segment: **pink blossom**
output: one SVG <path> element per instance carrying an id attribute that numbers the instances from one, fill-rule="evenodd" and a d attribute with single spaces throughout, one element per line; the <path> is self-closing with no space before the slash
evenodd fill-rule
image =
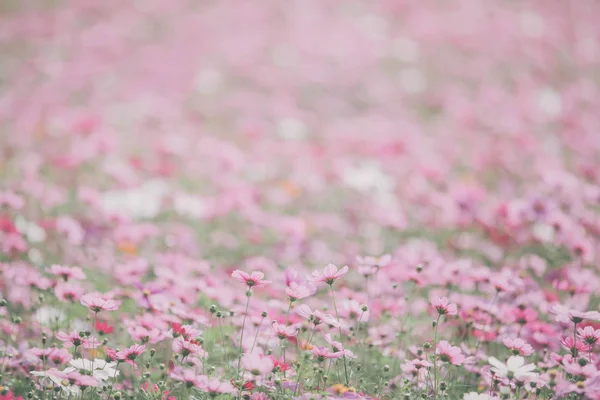
<path id="1" fill-rule="evenodd" d="M 438 297 L 431 301 L 432 306 L 435 308 L 439 315 L 447 315 L 451 316 L 457 314 L 457 308 L 456 304 L 449 302 L 448 298 L 444 297 Z"/>
<path id="2" fill-rule="evenodd" d="M 119 309 L 120 302 L 97 292 L 93 292 L 85 294 L 80 297 L 80 303 L 96 313 L 103 311 L 113 311 Z"/>
<path id="3" fill-rule="evenodd" d="M 333 285 L 336 280 L 344 276 L 348 272 L 348 268 L 349 267 L 345 266 L 338 270 L 337 266 L 332 264 L 328 264 L 330 265 L 326 266 L 322 273 L 320 271 L 316 270 L 312 272 L 312 281 L 317 282 L 323 282 L 329 285 Z"/>
<path id="4" fill-rule="evenodd" d="M 263 279 L 264 275 L 261 271 L 255 271 L 250 274 L 240 270 L 236 270 L 232 273 L 232 277 L 241 282 L 245 284 L 250 288 L 254 287 L 261 288 L 272 282 Z"/>
<path id="5" fill-rule="evenodd" d="M 455 365 L 461 365 L 465 359 L 465 357 L 462 353 L 461 349 L 458 347 L 450 345 L 448 341 L 442 340 L 436 345 L 436 353 L 440 361 L 449 363 Z"/>

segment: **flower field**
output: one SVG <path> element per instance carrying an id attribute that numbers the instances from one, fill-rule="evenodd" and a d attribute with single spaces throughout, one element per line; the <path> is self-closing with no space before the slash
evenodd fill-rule
<path id="1" fill-rule="evenodd" d="M 247 0 L 8 0 L 0 2 L 0 399 L 147 399 L 269 399 L 600 400 L 600 3 L 592 0 L 452 0 Z"/>

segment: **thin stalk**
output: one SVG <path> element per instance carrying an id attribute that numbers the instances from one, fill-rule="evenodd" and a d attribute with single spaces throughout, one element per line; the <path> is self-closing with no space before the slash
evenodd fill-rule
<path id="1" fill-rule="evenodd" d="M 434 367 L 434 400 L 438 399 L 437 398 L 438 381 L 437 354 L 437 337 L 439 322 L 441 315 L 438 314 L 438 315 L 434 329 L 434 341 L 433 345 Z"/>
<path id="2" fill-rule="evenodd" d="M 338 321 L 339 326 L 338 326 L 340 338 L 340 343 L 344 346 L 343 340 L 343 336 L 341 328 L 341 324 L 338 311 L 337 308 L 333 287 L 332 285 L 329 285 L 331 290 L 333 305 L 334 305 L 334 309 L 336 313 L 336 317 Z M 349 380 L 348 376 L 346 359 L 345 352 L 343 356 L 344 368 L 346 383 L 346 385 L 349 386 Z"/>
<path id="3" fill-rule="evenodd" d="M 247 293 L 246 292 L 247 299 L 242 326 L 240 337 L 240 344 L 238 362 L 237 368 L 237 372 L 236 377 L 237 375 L 239 379 L 241 363 L 241 359 L 243 355 L 243 337 L 244 333 L 247 314 L 248 314 L 249 304 L 251 296 L 251 290 L 249 289 Z"/>

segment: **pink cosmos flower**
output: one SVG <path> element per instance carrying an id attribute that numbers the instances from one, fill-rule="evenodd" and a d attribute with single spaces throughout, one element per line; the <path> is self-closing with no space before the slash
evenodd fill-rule
<path id="1" fill-rule="evenodd" d="M 298 306 L 295 310 L 297 314 L 305 318 L 310 320 L 314 325 L 318 325 L 324 322 L 331 326 L 338 327 L 341 325 L 336 318 L 329 314 L 326 314 L 318 310 L 313 310 L 308 306 L 303 304 L 303 305 Z"/>
<path id="2" fill-rule="evenodd" d="M 365 257 L 357 256 L 358 270 L 360 274 L 367 277 L 376 273 L 381 268 L 385 267 L 389 265 L 392 259 L 391 255 L 386 254 L 380 257 L 366 256 Z"/>
<path id="3" fill-rule="evenodd" d="M 65 281 L 67 281 L 70 279 L 83 280 L 87 277 L 80 267 L 71 267 L 59 265 L 55 264 L 46 270 L 51 274 L 55 275 L 61 278 Z"/>
<path id="4" fill-rule="evenodd" d="M 315 290 L 309 287 L 295 282 L 291 282 L 289 286 L 285 290 L 286 294 L 288 297 L 289 301 L 294 302 L 298 300 L 306 298 L 314 294 Z"/>
<path id="5" fill-rule="evenodd" d="M 223 382 L 218 379 L 205 376 L 201 376 L 198 378 L 200 382 L 198 386 L 199 390 L 206 392 L 210 394 L 233 394 L 237 392 L 236 388 L 229 382 Z"/>
<path id="6" fill-rule="evenodd" d="M 286 339 L 288 339 L 297 335 L 297 329 L 292 326 L 288 326 L 281 324 L 276 323 L 278 322 L 273 322 L 272 327 L 273 331 L 277 337 L 281 340 Z"/>
<path id="7" fill-rule="evenodd" d="M 72 358 L 71 354 L 65 349 L 63 349 L 53 348 L 51 352 L 47 355 L 47 359 L 49 363 L 55 365 L 59 365 L 64 364 L 70 361 Z"/>
<path id="8" fill-rule="evenodd" d="M 119 309 L 120 301 L 109 298 L 102 294 L 97 292 L 92 292 L 82 295 L 79 300 L 81 304 L 87 307 L 94 312 L 97 313 L 101 311 L 113 311 Z"/>
<path id="9" fill-rule="evenodd" d="M 572 356 L 575 357 L 583 352 L 588 352 L 590 349 L 589 345 L 582 341 L 575 341 L 572 336 L 561 336 L 560 340 L 561 344 L 565 349 L 570 351 Z"/>
<path id="10" fill-rule="evenodd" d="M 180 336 L 173 340 L 172 349 L 176 353 L 181 354 L 183 358 L 184 358 L 190 355 L 199 356 L 197 357 L 206 358 L 207 354 L 202 347 L 197 343 L 193 341 L 189 341 L 185 340 L 182 336 Z"/>
<path id="11" fill-rule="evenodd" d="M 120 351 L 116 353 L 117 359 L 121 360 L 131 365 L 137 369 L 137 364 L 134 362 L 137 357 L 145 352 L 146 346 L 144 345 L 135 344 L 124 350 Z"/>
<path id="12" fill-rule="evenodd" d="M 145 343 L 155 344 L 165 339 L 166 335 L 164 332 L 157 328 L 148 329 L 142 326 L 137 325 L 135 326 L 131 326 L 128 328 L 128 332 L 133 340 Z"/>
<path id="13" fill-rule="evenodd" d="M 461 365 L 465 359 L 465 357 L 459 347 L 450 345 L 448 341 L 442 340 L 437 344 L 436 349 L 436 353 L 440 361 L 444 362 L 448 362 L 454 365 Z"/>
<path id="14" fill-rule="evenodd" d="M 203 382 L 195 371 L 190 369 L 183 369 L 179 368 L 170 373 L 170 377 L 177 381 L 183 382 L 188 388 L 195 387 L 200 388 Z"/>
<path id="15" fill-rule="evenodd" d="M 74 302 L 78 300 L 84 293 L 84 289 L 79 285 L 77 285 L 70 283 L 59 282 L 54 289 L 54 294 L 60 301 L 65 302 Z"/>
<path id="16" fill-rule="evenodd" d="M 241 282 L 245 284 L 250 288 L 255 287 L 259 288 L 265 286 L 271 282 L 267 280 L 263 280 L 264 274 L 259 271 L 255 271 L 250 274 L 240 270 L 235 270 L 231 276 Z"/>
<path id="17" fill-rule="evenodd" d="M 70 384 L 75 385 L 81 387 L 94 387 L 98 385 L 98 381 L 94 377 L 87 375 L 81 373 L 76 371 L 72 371 L 66 375 L 66 380 L 70 382 Z"/>
<path id="18" fill-rule="evenodd" d="M 577 329 L 577 334 L 586 345 L 592 346 L 596 344 L 600 339 L 600 329 L 595 329 L 591 326 L 585 326 L 587 327 Z"/>
<path id="19" fill-rule="evenodd" d="M 507 338 L 502 341 L 506 347 L 512 351 L 513 355 L 530 356 L 533 352 L 533 347 L 520 338 L 513 339 Z"/>
<path id="20" fill-rule="evenodd" d="M 315 282 L 323 282 L 329 285 L 333 285 L 336 280 L 344 276 L 348 271 L 348 266 L 344 266 L 339 270 L 334 264 L 330 264 L 323 269 L 323 273 L 317 270 L 313 271 L 312 274 L 311 280 Z"/>
<path id="21" fill-rule="evenodd" d="M 79 335 L 78 331 L 73 330 L 72 332 L 68 333 L 62 332 L 64 331 L 59 331 L 56 335 L 57 339 L 63 342 L 63 347 L 68 348 L 72 347 L 73 346 L 77 346 L 75 347 L 82 345 L 83 341 L 83 340 Z"/>
<path id="22" fill-rule="evenodd" d="M 346 357 L 352 358 L 356 358 L 356 357 L 352 351 L 348 349 L 345 349 L 342 343 L 337 341 L 333 340 L 332 335 L 328 333 L 324 335 L 323 336 L 323 337 L 328 344 L 332 347 L 333 352 L 337 352 L 341 351 Z"/>
<path id="23" fill-rule="evenodd" d="M 341 351 L 336 351 L 334 352 L 330 350 L 326 347 L 316 347 L 316 346 L 311 349 L 311 351 L 315 357 L 316 357 L 318 362 L 322 362 L 326 359 L 333 359 L 342 357 L 345 353 Z"/>
<path id="24" fill-rule="evenodd" d="M 439 315 L 448 315 L 452 316 L 457 314 L 457 305 L 453 303 L 450 303 L 447 297 L 438 297 L 431 301 L 432 306 L 435 308 Z"/>
<path id="25" fill-rule="evenodd" d="M 255 353 L 250 353 L 243 356 L 241 360 L 241 366 L 247 371 L 254 376 L 265 376 L 271 373 L 274 367 L 274 361 L 269 357 L 261 354 Z"/>
<path id="26" fill-rule="evenodd" d="M 600 320 L 600 312 L 594 311 L 589 311 L 583 312 L 576 310 L 570 309 L 564 306 L 560 305 L 556 305 L 550 308 L 551 313 L 555 314 L 555 320 L 558 322 L 562 322 L 566 323 L 571 322 L 578 324 L 584 320 Z"/>

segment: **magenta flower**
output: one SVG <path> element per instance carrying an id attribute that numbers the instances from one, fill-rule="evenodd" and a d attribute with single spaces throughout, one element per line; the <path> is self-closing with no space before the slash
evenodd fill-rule
<path id="1" fill-rule="evenodd" d="M 82 269 L 78 267 L 71 267 L 59 265 L 55 264 L 46 270 L 51 274 L 58 276 L 64 280 L 64 281 L 68 281 L 70 279 L 82 280 L 86 278 L 86 276 Z"/>
<path id="2" fill-rule="evenodd" d="M 259 271 L 255 271 L 250 274 L 240 270 L 235 270 L 231 276 L 237 280 L 245 284 L 250 288 L 255 287 L 259 288 L 265 286 L 271 282 L 267 280 L 263 280 L 264 274 Z"/>
<path id="3" fill-rule="evenodd" d="M 330 350 L 326 347 L 316 347 L 316 346 L 311 349 L 311 351 L 315 357 L 316 357 L 318 362 L 322 362 L 326 359 L 333 359 L 342 357 L 345 353 L 342 351 L 336 351 L 334 352 Z"/>
<path id="4" fill-rule="evenodd" d="M 223 394 L 233 394 L 237 392 L 236 388 L 229 382 L 221 381 L 218 379 L 205 376 L 198 376 L 199 382 L 198 388 L 201 391 L 207 392 L 212 395 Z"/>
<path id="5" fill-rule="evenodd" d="M 345 266 L 338 270 L 337 266 L 330 264 L 324 268 L 323 273 L 317 270 L 313 271 L 312 274 L 311 280 L 315 282 L 323 282 L 329 285 L 333 285 L 336 280 L 344 276 L 348 271 L 348 266 Z"/>
<path id="6" fill-rule="evenodd" d="M 447 297 L 438 297 L 431 301 L 432 306 L 435 308 L 439 315 L 447 315 L 451 316 L 457 314 L 457 305 L 453 303 L 450 303 Z"/>
<path id="7" fill-rule="evenodd" d="M 583 352 L 588 352 L 590 349 L 589 345 L 581 341 L 575 341 L 573 337 L 569 336 L 561 336 L 560 341 L 561 345 L 567 350 L 571 352 L 572 356 L 575 357 Z"/>
<path id="8" fill-rule="evenodd" d="M 198 343 L 190 341 L 185 340 L 182 336 L 180 336 L 173 340 L 172 349 L 176 353 L 180 354 L 184 358 L 190 355 L 199 356 L 197 357 L 206 358 L 207 354 L 202 347 Z"/>
<path id="9" fill-rule="evenodd" d="M 312 296 L 315 292 L 315 290 L 309 287 L 295 282 L 291 282 L 289 286 L 285 290 L 288 299 L 292 302 Z"/>
<path id="10" fill-rule="evenodd" d="M 118 309 L 121 302 L 107 297 L 97 292 L 93 292 L 91 293 L 85 294 L 80 297 L 80 303 L 96 313 L 103 311 L 113 311 Z"/>
<path id="11" fill-rule="evenodd" d="M 503 344 L 512 351 L 513 355 L 528 356 L 533 353 L 533 347 L 520 338 L 512 339 L 508 338 L 503 340 Z"/>
<path id="12" fill-rule="evenodd" d="M 147 346 L 143 345 L 135 344 L 124 350 L 120 351 L 116 353 L 117 359 L 125 362 L 131 365 L 137 369 L 137 365 L 135 362 L 136 358 L 145 352 Z"/>
<path id="13" fill-rule="evenodd" d="M 551 313 L 555 314 L 555 320 L 558 322 L 563 322 L 565 323 L 572 322 L 576 324 L 581 322 L 584 320 L 592 320 L 596 321 L 600 320 L 600 312 L 594 311 L 589 311 L 583 312 L 576 310 L 570 309 L 564 306 L 560 305 L 554 305 L 550 310 Z"/>
<path id="14" fill-rule="evenodd" d="M 177 381 L 183 382 L 188 388 L 192 387 L 196 387 L 200 388 L 203 381 L 198 375 L 195 371 L 188 369 L 184 369 L 178 368 L 171 373 L 170 377 Z"/>
<path id="15" fill-rule="evenodd" d="M 595 345 L 600 339 L 600 329 L 595 329 L 591 326 L 585 326 L 587 327 L 577 329 L 577 333 L 583 342 L 590 346 Z"/>
<path id="16" fill-rule="evenodd" d="M 465 357 L 459 347 L 450 345 L 448 341 L 442 340 L 437 344 L 436 349 L 436 353 L 440 361 L 449 363 L 455 365 L 461 365 L 465 359 Z"/>
<path id="17" fill-rule="evenodd" d="M 60 331 L 56 334 L 56 338 L 62 342 L 63 342 L 63 347 L 68 348 L 72 347 L 73 346 L 79 346 L 83 344 L 83 339 L 78 335 L 80 334 L 76 331 L 74 329 L 71 333 L 67 333 Z"/>
<path id="18" fill-rule="evenodd" d="M 274 367 L 274 361 L 269 357 L 261 354 L 255 353 L 250 353 L 243 356 L 241 360 L 241 366 L 247 371 L 254 376 L 265 376 L 271 373 Z"/>
<path id="19" fill-rule="evenodd" d="M 339 328 L 340 324 L 336 318 L 329 314 L 326 314 L 318 310 L 312 310 L 309 306 L 302 304 L 295 309 L 296 313 L 301 316 L 311 321 L 314 325 L 318 325 L 324 322 L 330 325 Z"/>
<path id="20" fill-rule="evenodd" d="M 297 335 L 297 329 L 291 326 L 286 326 L 282 324 L 278 324 L 277 322 L 273 322 L 272 327 L 274 333 L 280 340 L 287 339 L 293 337 Z"/>

